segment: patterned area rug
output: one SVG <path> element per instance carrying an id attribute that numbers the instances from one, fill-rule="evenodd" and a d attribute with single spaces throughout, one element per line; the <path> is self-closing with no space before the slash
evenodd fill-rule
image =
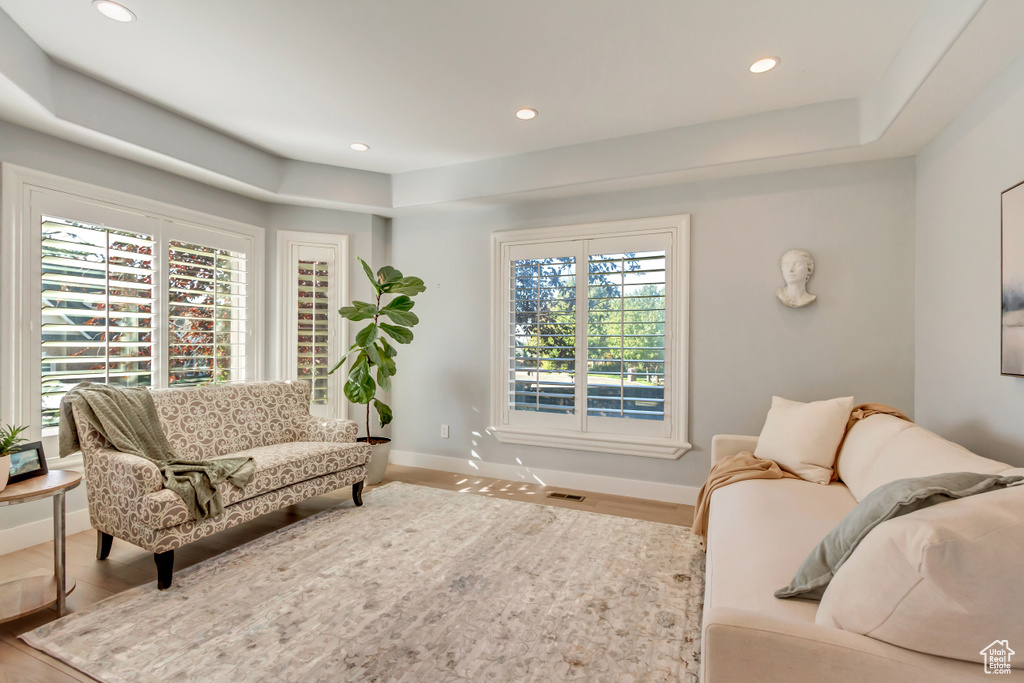
<path id="1" fill-rule="evenodd" d="M 173 588 L 160 593 L 153 584 L 130 590 L 21 636 L 26 642 L 101 681 L 375 681 L 414 682 L 461 681 L 697 681 L 705 559 L 695 536 L 687 528 L 397 483 L 367 493 L 364 507 L 339 506 L 175 574 Z"/>

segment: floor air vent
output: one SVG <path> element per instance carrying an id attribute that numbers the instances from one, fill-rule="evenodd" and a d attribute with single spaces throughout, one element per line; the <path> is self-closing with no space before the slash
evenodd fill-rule
<path id="1" fill-rule="evenodd" d="M 568 494 L 560 492 L 552 492 L 547 495 L 548 498 L 562 499 L 576 502 L 580 502 L 585 500 L 585 496 L 578 495 L 574 494 Z"/>

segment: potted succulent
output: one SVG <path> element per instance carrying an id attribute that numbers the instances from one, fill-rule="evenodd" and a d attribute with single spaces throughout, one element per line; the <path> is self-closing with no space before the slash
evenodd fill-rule
<path id="1" fill-rule="evenodd" d="M 5 426 L 0 429 L 0 492 L 6 488 L 10 471 L 11 456 L 16 450 L 18 446 L 28 441 L 20 436 L 28 427 L 19 427 Z"/>
<path id="2" fill-rule="evenodd" d="M 392 378 L 396 373 L 395 357 L 398 351 L 392 343 L 409 344 L 413 338 L 411 328 L 419 322 L 418 316 L 410 311 L 415 306 L 412 297 L 426 290 L 421 278 L 405 276 L 392 266 L 383 266 L 375 275 L 364 260 L 357 258 L 377 294 L 373 303 L 354 301 L 337 312 L 352 322 L 367 320 L 371 321 L 356 334 L 355 341 L 343 358 L 330 370 L 332 374 L 339 369 L 349 356 L 354 356 L 344 388 L 345 396 L 354 403 L 366 405 L 366 437 L 357 441 L 371 443 L 372 455 L 367 470 L 367 484 L 377 484 L 383 479 L 389 458 L 390 438 L 370 435 L 370 420 L 371 402 L 376 410 L 381 428 L 390 423 L 393 417 L 391 407 L 376 398 L 377 388 L 390 392 Z"/>

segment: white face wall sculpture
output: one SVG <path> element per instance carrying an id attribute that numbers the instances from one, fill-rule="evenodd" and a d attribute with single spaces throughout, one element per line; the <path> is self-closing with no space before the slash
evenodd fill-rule
<path id="1" fill-rule="evenodd" d="M 814 270 L 814 262 L 810 253 L 802 249 L 794 249 L 786 252 L 781 259 L 781 269 L 786 285 L 777 289 L 776 294 L 778 300 L 788 307 L 795 308 L 806 306 L 815 300 L 816 296 L 806 291 L 806 284 Z"/>

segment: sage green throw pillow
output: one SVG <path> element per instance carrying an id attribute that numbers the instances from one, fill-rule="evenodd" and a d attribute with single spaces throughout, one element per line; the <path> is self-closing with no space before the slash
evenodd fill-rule
<path id="1" fill-rule="evenodd" d="M 803 562 L 790 585 L 773 593 L 778 599 L 795 597 L 820 600 L 833 576 L 872 529 L 888 519 L 905 515 L 936 504 L 1010 486 L 1024 480 L 1022 476 L 1004 476 L 966 472 L 956 472 L 897 480 L 881 486 L 866 496 L 816 547 Z"/>

